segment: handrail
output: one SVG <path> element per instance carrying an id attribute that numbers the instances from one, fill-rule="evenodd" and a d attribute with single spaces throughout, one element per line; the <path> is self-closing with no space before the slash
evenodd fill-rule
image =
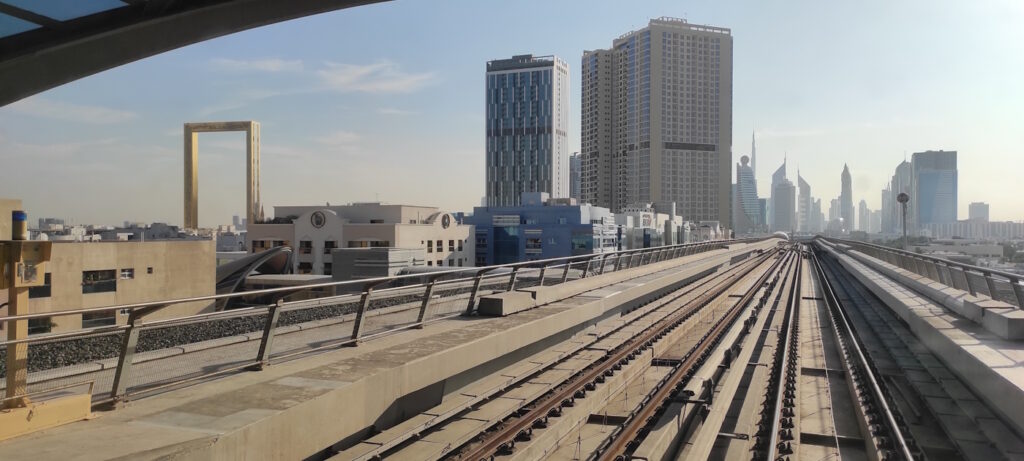
<path id="1" fill-rule="evenodd" d="M 717 240 L 657 247 L 653 247 L 595 254 L 588 254 L 479 267 L 467 267 L 451 270 L 423 273 L 332 282 L 325 282 L 294 286 L 253 290 L 242 292 L 199 296 L 156 301 L 67 310 L 55 310 L 45 313 L 28 314 L 0 317 L 0 323 L 5 323 L 10 321 L 35 319 L 56 316 L 108 312 L 124 309 L 133 309 L 206 301 L 211 301 L 270 294 L 292 294 L 306 290 L 347 286 L 360 286 L 405 280 L 419 279 L 425 276 L 440 276 L 478 272 L 483 269 L 490 271 L 503 268 L 539 267 L 558 262 L 568 263 L 583 262 L 596 256 L 607 255 L 629 255 L 655 250 L 692 247 L 711 244 L 716 245 L 732 243 L 742 243 L 761 239 L 746 239 Z"/>
<path id="2" fill-rule="evenodd" d="M 995 275 L 1019 282 L 1024 280 L 1022 275 L 984 267 L 972 265 L 948 259 L 925 254 L 921 254 L 901 249 L 866 242 L 834 238 L 824 238 L 825 240 L 838 242 L 849 245 L 856 245 L 865 246 L 880 250 L 927 260 L 934 262 L 939 262 L 948 265 L 970 270 L 976 272 L 987 273 Z"/>

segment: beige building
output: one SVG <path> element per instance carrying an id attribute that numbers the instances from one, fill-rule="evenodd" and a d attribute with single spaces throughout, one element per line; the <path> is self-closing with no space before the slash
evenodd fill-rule
<path id="1" fill-rule="evenodd" d="M 434 207 L 384 204 L 373 202 L 334 206 L 274 206 L 274 218 L 264 223 L 252 223 L 247 228 L 247 247 L 252 254 L 278 246 L 291 246 L 294 250 L 294 271 L 299 274 L 333 275 L 333 260 L 330 251 L 336 248 L 397 248 L 425 250 L 427 266 L 455 267 L 472 266 L 474 261 L 474 244 L 472 226 L 459 224 L 451 214 Z"/>
<path id="2" fill-rule="evenodd" d="M 22 203 L 20 199 L 10 199 L 0 198 L 0 240 L 11 240 L 12 211 L 22 209 Z"/>
<path id="3" fill-rule="evenodd" d="M 127 312 L 118 312 L 76 315 L 59 315 L 60 311 L 181 298 L 213 295 L 215 291 L 215 242 L 211 240 L 169 240 L 141 242 L 52 242 L 51 260 L 46 267 L 45 286 L 30 288 L 29 313 L 54 312 L 52 317 L 33 320 L 29 323 L 30 334 L 65 332 L 83 328 L 127 323 Z M 152 319 L 180 317 L 214 310 L 211 302 L 198 302 L 169 306 L 146 317 Z M 0 290 L 0 299 L 7 300 L 6 290 Z M 5 307 L 0 309 L 0 315 L 8 315 Z"/>
<path id="4" fill-rule="evenodd" d="M 581 201 L 610 209 L 614 212 L 649 203 L 661 208 L 675 201 L 678 214 L 686 221 L 719 221 L 725 228 L 731 228 L 732 102 L 732 37 L 729 29 L 688 23 L 683 19 L 659 18 L 650 21 L 648 27 L 625 34 L 613 41 L 612 48 L 584 52 L 582 59 L 581 171 Z"/>

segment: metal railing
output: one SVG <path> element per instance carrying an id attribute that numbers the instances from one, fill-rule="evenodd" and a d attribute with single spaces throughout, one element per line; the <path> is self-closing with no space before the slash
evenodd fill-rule
<path id="1" fill-rule="evenodd" d="M 22 343 L 29 343 L 29 371 L 52 376 L 35 379 L 29 374 L 29 394 L 38 395 L 63 387 L 72 378 L 91 374 L 98 383 L 94 404 L 123 402 L 132 396 L 244 369 L 258 370 L 275 361 L 329 348 L 357 345 L 362 341 L 459 315 L 474 315 L 479 297 L 534 286 L 551 286 L 586 277 L 628 269 L 760 239 L 741 239 L 702 242 L 532 261 L 483 267 L 474 267 L 415 274 L 303 285 L 160 301 L 0 317 L 0 323 L 9 329 L 16 322 L 59 316 L 117 312 L 128 315 L 126 323 L 0 342 L 2 347 Z M 71 372 L 67 366 L 31 368 L 33 348 L 67 344 L 71 341 L 100 339 L 117 344 L 108 355 L 85 359 L 88 370 Z M 177 328 L 201 335 L 204 327 L 224 325 L 224 321 L 242 323 L 234 335 L 217 334 L 176 343 L 165 341 L 161 347 L 147 346 L 150 352 L 163 352 L 178 348 L 182 357 L 175 367 L 167 362 L 169 353 L 140 359 L 140 339 Z M 201 302 L 215 303 L 230 299 L 250 300 L 252 306 L 167 319 L 145 321 L 146 317 L 174 305 Z M 275 338 L 293 330 L 313 331 L 319 324 L 302 328 L 304 314 L 323 324 L 324 336 L 309 344 L 288 344 L 275 349 Z M 194 351 L 221 348 L 221 352 L 202 359 L 184 357 Z M 298 300 L 287 299 L 302 294 L 315 297 Z M 136 370 L 145 361 L 148 370 Z M 109 362 L 98 371 L 95 364 Z"/>
<path id="2" fill-rule="evenodd" d="M 1024 308 L 1024 276 L 1007 272 L 958 262 L 936 257 L 864 242 L 841 239 L 827 238 L 827 241 L 847 245 L 863 253 L 958 290 L 966 291 L 975 296 L 982 295 L 992 299 L 1006 302 L 1019 308 Z"/>

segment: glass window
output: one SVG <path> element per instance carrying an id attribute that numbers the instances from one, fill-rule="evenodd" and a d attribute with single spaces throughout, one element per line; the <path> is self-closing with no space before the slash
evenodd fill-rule
<path id="1" fill-rule="evenodd" d="M 50 333 L 54 325 L 52 322 L 50 317 L 46 317 L 42 318 L 28 319 L 28 333 L 29 335 Z"/>
<path id="2" fill-rule="evenodd" d="M 325 254 L 329 255 L 333 249 L 337 248 L 337 241 L 325 241 L 324 244 L 324 251 L 323 249 L 324 254 Z"/>
<path id="3" fill-rule="evenodd" d="M 304 240 L 299 242 L 299 250 L 300 254 L 311 254 L 312 252 L 312 243 L 313 242 Z"/>
<path id="4" fill-rule="evenodd" d="M 108 312 L 86 313 L 82 314 L 82 328 L 90 328 L 114 325 L 116 324 L 116 313 L 112 311 Z"/>
<path id="5" fill-rule="evenodd" d="M 459 239 L 457 243 L 458 243 L 457 248 L 458 251 L 463 251 L 463 240 Z"/>
<path id="6" fill-rule="evenodd" d="M 43 298 L 51 296 L 51 273 L 45 273 L 44 278 L 44 284 L 40 286 L 30 287 L 29 290 L 29 298 Z"/>
<path id="7" fill-rule="evenodd" d="M 153 274 L 153 268 L 151 267 L 147 267 L 147 274 Z"/>
<path id="8" fill-rule="evenodd" d="M 82 293 L 85 294 L 107 292 L 116 292 L 116 272 L 113 268 L 109 270 L 83 271 L 82 280 Z"/>
<path id="9" fill-rule="evenodd" d="M 333 275 L 333 270 L 332 263 L 323 263 L 323 275 Z"/>
<path id="10" fill-rule="evenodd" d="M 429 240 L 431 241 L 427 241 L 427 251 L 428 253 L 432 253 L 433 251 L 433 240 Z"/>
<path id="11" fill-rule="evenodd" d="M 126 269 L 121 269 L 120 274 L 120 279 L 125 280 L 129 280 L 134 279 L 134 268 L 124 268 Z"/>
<path id="12" fill-rule="evenodd" d="M 443 250 L 443 240 L 437 240 L 437 244 L 436 242 L 437 249 L 439 252 Z"/>
<path id="13" fill-rule="evenodd" d="M 448 251 L 455 251 L 455 245 L 454 240 L 449 240 L 448 243 Z"/>
<path id="14" fill-rule="evenodd" d="M 311 274 L 312 272 L 312 263 L 308 262 L 300 262 L 298 268 L 299 275 L 300 274 Z"/>

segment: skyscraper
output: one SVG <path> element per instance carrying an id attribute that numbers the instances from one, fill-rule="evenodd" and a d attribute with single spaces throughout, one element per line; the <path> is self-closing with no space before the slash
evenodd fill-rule
<path id="1" fill-rule="evenodd" d="M 750 164 L 750 158 L 742 155 L 740 163 L 736 164 L 736 191 L 734 196 L 736 200 L 733 206 L 734 218 L 734 229 L 737 235 L 754 233 L 762 230 L 761 224 L 764 220 L 760 216 L 760 210 L 753 170 Z"/>
<path id="2" fill-rule="evenodd" d="M 861 199 L 858 205 L 858 221 L 856 227 L 857 230 L 868 232 L 870 229 L 870 217 L 871 213 L 865 200 Z"/>
<path id="3" fill-rule="evenodd" d="M 771 213 L 771 230 L 776 231 L 791 232 L 795 229 L 796 223 L 796 211 L 795 207 L 796 195 L 796 189 L 792 182 L 786 178 L 786 161 L 772 174 Z"/>
<path id="4" fill-rule="evenodd" d="M 822 211 L 821 199 L 815 199 L 813 203 L 812 209 L 813 225 L 811 232 L 823 232 L 825 228 L 825 219 L 824 215 Z"/>
<path id="5" fill-rule="evenodd" d="M 897 196 L 901 193 L 911 194 L 911 163 L 904 161 L 897 166 L 891 179 L 887 192 L 883 190 L 882 214 L 882 232 L 887 233 L 902 233 L 902 207 L 896 200 Z M 910 211 L 915 205 L 913 197 L 908 204 L 908 219 L 910 219 Z"/>
<path id="6" fill-rule="evenodd" d="M 927 224 L 943 224 L 957 221 L 957 196 L 958 192 L 957 151 L 927 151 L 913 154 L 911 162 L 912 171 L 911 186 L 911 202 L 917 202 L 912 209 L 913 223 L 912 229 Z"/>
<path id="7" fill-rule="evenodd" d="M 798 190 L 797 209 L 798 223 L 797 230 L 803 232 L 809 232 L 813 231 L 812 224 L 816 216 L 812 216 L 813 199 L 811 196 L 811 187 L 802 177 L 798 171 Z"/>
<path id="8" fill-rule="evenodd" d="M 688 220 L 716 220 L 731 228 L 730 206 L 732 115 L 732 37 L 729 29 L 691 24 L 682 19 L 660 18 L 650 21 L 648 26 L 615 39 L 610 49 L 585 51 L 582 58 L 582 102 L 581 133 L 583 200 L 616 211 L 635 205 L 676 203 L 681 216 Z"/>
<path id="9" fill-rule="evenodd" d="M 569 196 L 578 200 L 580 199 L 581 163 L 581 159 L 580 154 L 578 152 L 571 154 L 569 161 Z"/>
<path id="10" fill-rule="evenodd" d="M 854 208 L 852 194 L 852 186 L 851 175 L 848 167 L 845 163 L 841 178 L 840 213 L 843 220 L 843 229 L 848 231 L 855 229 L 854 224 Z"/>
<path id="11" fill-rule="evenodd" d="M 553 197 L 569 197 L 569 153 L 568 148 L 569 92 L 569 72 L 567 62 L 552 56 L 518 55 L 508 59 L 487 62 L 486 83 L 486 205 L 491 206 L 518 206 L 523 192 L 547 192 Z"/>

